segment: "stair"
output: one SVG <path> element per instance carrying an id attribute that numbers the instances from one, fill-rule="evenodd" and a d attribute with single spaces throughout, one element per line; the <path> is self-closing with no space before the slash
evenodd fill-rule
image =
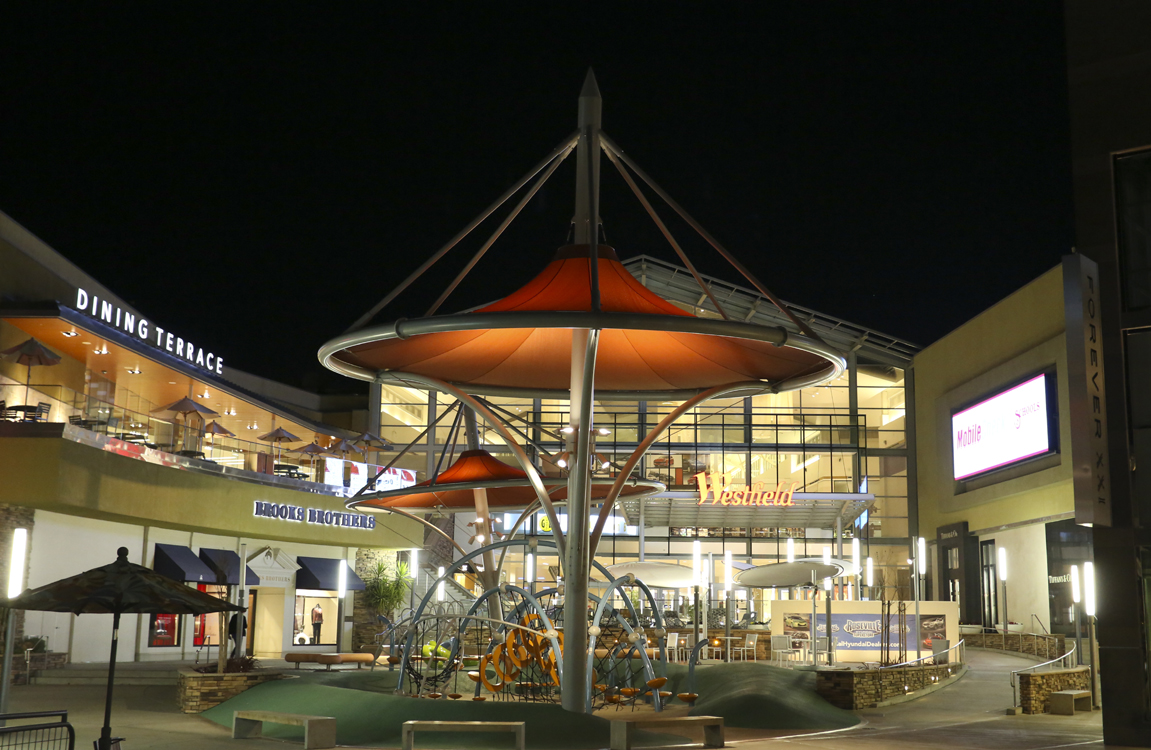
<path id="1" fill-rule="evenodd" d="M 32 675 L 31 684 L 45 686 L 101 686 L 107 684 L 107 665 L 95 664 L 90 666 L 72 665 L 65 669 L 35 670 Z M 114 680 L 114 685 L 156 686 L 177 685 L 178 666 L 167 664 L 150 665 L 143 669 L 134 664 L 118 664 Z"/>

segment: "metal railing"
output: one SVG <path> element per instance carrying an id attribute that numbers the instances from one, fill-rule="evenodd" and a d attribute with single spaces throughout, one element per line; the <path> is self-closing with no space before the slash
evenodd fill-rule
<path id="1" fill-rule="evenodd" d="M 910 666 L 929 659 L 933 660 L 941 656 L 952 652 L 958 650 L 958 659 L 956 663 L 965 663 L 965 639 L 961 639 L 957 644 L 943 651 L 937 652 L 909 661 L 891 665 L 882 665 L 878 667 L 879 670 Z M 948 663 L 950 663 L 950 656 L 948 656 Z M 933 661 L 933 664 L 937 663 Z"/>
<path id="2" fill-rule="evenodd" d="M 1075 654 L 1077 647 L 1073 644 L 1068 652 L 1056 658 L 1033 666 L 1012 671 L 1009 678 L 1013 694 L 1013 707 L 1019 705 L 1017 694 L 1017 686 L 1015 675 L 1020 673 L 1031 672 L 1053 664 L 1060 664 L 1055 668 L 1070 669 L 1075 668 L 1077 659 L 1072 658 Z"/>
<path id="3" fill-rule="evenodd" d="M 75 750 L 75 730 L 67 720 L 68 716 L 67 711 L 33 712 L 0 714 L 0 748 L 21 748 L 41 750 Z M 10 725 L 11 721 L 38 719 L 43 720 L 56 717 L 57 721 L 42 721 L 39 723 Z"/>

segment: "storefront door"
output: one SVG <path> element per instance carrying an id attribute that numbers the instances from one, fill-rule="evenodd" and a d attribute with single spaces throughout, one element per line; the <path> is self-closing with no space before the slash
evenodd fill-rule
<path id="1" fill-rule="evenodd" d="M 982 623 L 985 628 L 993 628 L 998 618 L 998 586 L 996 566 L 996 552 L 994 539 L 980 542 L 980 567 L 982 618 Z"/>

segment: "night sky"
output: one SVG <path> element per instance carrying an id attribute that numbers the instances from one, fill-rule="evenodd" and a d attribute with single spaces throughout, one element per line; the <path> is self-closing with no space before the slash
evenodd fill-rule
<path id="1" fill-rule="evenodd" d="M 345 328 L 575 129 L 578 93 L 588 66 L 594 67 L 604 99 L 604 130 L 782 298 L 923 345 L 931 342 L 1059 262 L 1074 243 L 1061 3 L 662 3 L 530 4 L 316 3 L 6 3 L 0 36 L 0 208 L 160 324 L 226 356 L 229 365 L 298 385 L 349 390 L 363 386 L 323 373 L 314 351 Z M 569 159 L 444 308 L 451 311 L 503 296 L 534 275 L 566 240 L 573 204 L 574 160 Z M 607 239 L 624 258 L 643 253 L 672 260 L 675 256 L 605 158 L 601 209 Z M 492 219 L 377 320 L 419 316 L 496 224 Z M 734 270 L 664 207 L 660 211 L 702 272 L 740 282 Z"/>

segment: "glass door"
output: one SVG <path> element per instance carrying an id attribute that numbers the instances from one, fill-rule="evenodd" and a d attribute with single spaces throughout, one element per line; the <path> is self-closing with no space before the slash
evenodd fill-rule
<path id="1" fill-rule="evenodd" d="M 998 618 L 997 574 L 996 567 L 996 552 L 994 540 L 980 541 L 980 557 L 982 613 L 982 623 L 985 628 L 994 628 Z"/>

